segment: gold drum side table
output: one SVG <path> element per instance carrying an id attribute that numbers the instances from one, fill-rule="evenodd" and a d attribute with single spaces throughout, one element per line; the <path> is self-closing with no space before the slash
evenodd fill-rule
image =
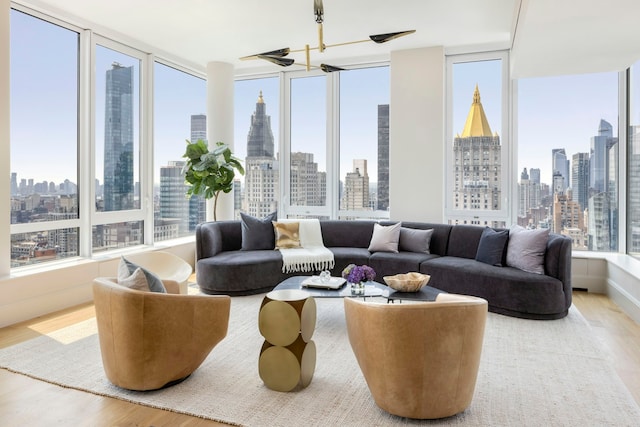
<path id="1" fill-rule="evenodd" d="M 305 387 L 310 384 L 315 370 L 316 356 L 316 349 L 315 344 L 311 339 L 315 330 L 316 318 L 316 306 L 315 301 L 308 293 L 298 290 L 277 290 L 269 293 L 263 299 L 260 310 L 258 323 L 260 332 L 265 339 L 259 357 L 259 375 L 268 388 L 278 391 L 291 391 L 299 385 Z"/>

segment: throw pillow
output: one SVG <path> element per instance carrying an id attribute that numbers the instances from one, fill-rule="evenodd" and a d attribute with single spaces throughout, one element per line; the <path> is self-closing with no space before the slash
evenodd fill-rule
<path id="1" fill-rule="evenodd" d="M 503 260 L 509 236 L 509 230 L 496 231 L 486 226 L 482 233 L 475 258 L 476 260 L 490 265 L 502 267 L 503 265 Z"/>
<path id="2" fill-rule="evenodd" d="M 433 229 L 421 230 L 423 229 L 415 229 L 404 227 L 400 227 L 399 244 L 399 251 L 416 252 L 430 254 L 430 241 L 433 233 Z"/>
<path id="3" fill-rule="evenodd" d="M 290 248 L 300 248 L 301 246 L 300 241 L 299 228 L 300 222 L 285 222 L 287 223 L 272 221 L 275 234 L 275 249 Z"/>
<path id="4" fill-rule="evenodd" d="M 539 274 L 544 274 L 544 257 L 550 229 L 539 229 L 527 230 L 520 226 L 514 225 L 509 229 L 509 240 L 507 250 L 507 265 L 513 267 L 526 271 Z"/>
<path id="5" fill-rule="evenodd" d="M 242 239 L 241 250 L 264 250 L 269 249 L 273 250 L 275 246 L 275 236 L 272 221 L 277 220 L 277 212 L 273 212 L 262 219 L 259 219 L 243 213 L 241 213 L 241 221 Z"/>
<path id="6" fill-rule="evenodd" d="M 388 226 L 382 226 L 378 223 L 374 224 L 374 229 L 368 250 L 372 252 L 389 252 L 398 253 L 398 246 L 400 235 L 401 222 Z"/>
<path id="7" fill-rule="evenodd" d="M 123 257 L 121 257 L 118 269 L 118 283 L 133 289 L 145 291 L 149 291 L 161 293 L 166 293 L 166 290 L 161 280 L 158 276 L 146 269 L 139 266 Z"/>

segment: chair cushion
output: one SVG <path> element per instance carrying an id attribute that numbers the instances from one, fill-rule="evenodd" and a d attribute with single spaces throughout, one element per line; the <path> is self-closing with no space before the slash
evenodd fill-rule
<path id="1" fill-rule="evenodd" d="M 166 290 L 161 280 L 157 275 L 122 257 L 121 257 L 118 269 L 118 284 L 137 290 L 157 292 L 160 293 L 166 293 Z"/>
<path id="2" fill-rule="evenodd" d="M 275 246 L 275 235 L 272 221 L 277 221 L 277 212 L 274 212 L 261 219 L 256 218 L 241 212 L 242 245 L 240 250 L 265 250 L 269 249 L 273 250 Z"/>

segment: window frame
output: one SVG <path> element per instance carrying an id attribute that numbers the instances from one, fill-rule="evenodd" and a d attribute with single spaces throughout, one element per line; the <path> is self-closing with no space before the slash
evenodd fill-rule
<path id="1" fill-rule="evenodd" d="M 479 222 L 483 224 L 485 220 L 489 225 L 493 222 L 500 222 L 511 223 L 517 210 L 517 188 L 514 184 L 515 175 L 514 170 L 514 162 L 517 157 L 517 141 L 513 131 L 515 120 L 512 124 L 512 107 L 514 101 L 512 95 L 517 93 L 516 88 L 516 83 L 511 80 L 509 69 L 509 52 L 504 50 L 486 52 L 446 55 L 445 100 L 445 179 L 444 216 L 445 220 L 458 219 L 469 224 Z M 453 191 L 454 187 L 454 170 L 453 141 L 456 131 L 453 127 L 453 69 L 455 64 L 487 61 L 501 60 L 501 129 L 499 133 L 501 141 L 501 163 L 502 167 L 501 184 L 501 210 L 472 210 L 454 209 Z"/>

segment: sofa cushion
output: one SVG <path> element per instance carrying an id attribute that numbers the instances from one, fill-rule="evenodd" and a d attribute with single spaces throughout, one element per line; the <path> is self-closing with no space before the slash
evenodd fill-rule
<path id="1" fill-rule="evenodd" d="M 299 229 L 300 222 L 285 222 L 287 223 L 272 221 L 275 234 L 275 249 L 288 248 L 301 248 Z"/>
<path id="2" fill-rule="evenodd" d="M 509 230 L 496 231 L 491 228 L 486 227 L 483 232 L 479 243 L 475 259 L 480 262 L 495 266 L 504 266 L 503 261 L 505 257 L 505 252 L 509 236 Z"/>
<path id="3" fill-rule="evenodd" d="M 422 262 L 420 272 L 432 276 L 428 285 L 450 293 L 463 294 L 481 297 L 488 301 L 490 311 L 507 314 L 518 317 L 552 319 L 566 316 L 565 295 L 562 281 L 552 277 L 526 272 L 517 268 L 507 267 L 500 268 L 469 259 L 445 256 Z"/>
<path id="4" fill-rule="evenodd" d="M 475 260 L 478 246 L 483 230 L 483 228 L 475 225 L 454 225 L 451 230 L 446 255 L 471 259 Z"/>
<path id="5" fill-rule="evenodd" d="M 419 272 L 421 263 L 430 259 L 437 258 L 437 255 L 414 252 L 401 252 L 397 253 L 385 252 L 378 252 L 371 254 L 368 263 L 376 272 L 377 281 L 384 284 L 383 277 L 402 273 L 415 272 Z"/>
<path id="6" fill-rule="evenodd" d="M 507 265 L 525 271 L 538 274 L 544 274 L 544 259 L 547 243 L 549 239 L 549 229 L 539 229 L 527 230 L 515 224 L 509 231 L 509 240 L 507 250 Z"/>
<path id="7" fill-rule="evenodd" d="M 433 233 L 433 229 L 423 230 L 401 227 L 398 247 L 399 251 L 412 252 L 417 252 L 426 254 L 430 254 L 430 243 Z"/>
<path id="8" fill-rule="evenodd" d="M 150 271 L 126 259 L 122 256 L 119 263 L 117 276 L 118 284 L 134 289 L 144 291 L 149 291 L 161 293 L 166 293 L 166 290 L 162 281 L 159 277 Z"/>
<path id="9" fill-rule="evenodd" d="M 361 265 L 368 264 L 371 254 L 367 249 L 361 248 L 331 247 L 329 249 L 334 255 L 335 266 L 333 270 L 335 276 L 339 276 L 341 271 L 348 265 L 351 264 Z"/>
<path id="10" fill-rule="evenodd" d="M 389 252 L 398 253 L 398 246 L 400 235 L 401 222 L 396 224 L 387 226 L 383 226 L 375 223 L 372 236 L 368 249 L 371 252 Z"/>
<path id="11" fill-rule="evenodd" d="M 241 250 L 259 250 L 274 249 L 275 245 L 275 235 L 272 223 L 273 221 L 277 220 L 277 212 L 274 212 L 261 219 L 256 218 L 241 212 L 242 245 Z"/>
<path id="12" fill-rule="evenodd" d="M 347 221 L 343 220 L 321 220 L 320 225 L 325 248 L 336 247 L 361 248 L 365 249 L 369 246 L 371 239 L 375 222 L 366 220 Z"/>

